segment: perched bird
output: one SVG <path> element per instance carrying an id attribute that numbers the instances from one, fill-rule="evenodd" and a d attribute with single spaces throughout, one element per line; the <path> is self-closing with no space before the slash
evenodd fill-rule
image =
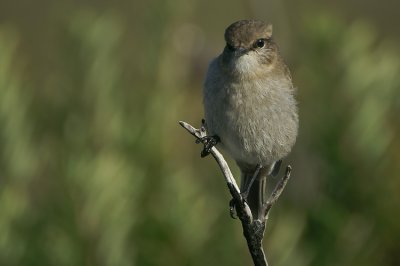
<path id="1" fill-rule="evenodd" d="M 298 115 L 297 104 L 294 96 L 295 90 L 292 84 L 290 73 L 279 52 L 277 45 L 272 38 L 272 25 L 259 20 L 241 20 L 230 25 L 225 32 L 226 45 L 222 53 L 210 63 L 206 77 L 203 91 L 206 129 L 214 145 L 218 141 L 220 146 L 235 160 L 241 171 L 241 191 L 249 205 L 255 219 L 261 219 L 264 214 L 261 211 L 261 206 L 265 201 L 264 196 L 267 175 L 275 174 L 279 170 L 281 159 L 287 156 L 295 142 L 298 130 Z"/>

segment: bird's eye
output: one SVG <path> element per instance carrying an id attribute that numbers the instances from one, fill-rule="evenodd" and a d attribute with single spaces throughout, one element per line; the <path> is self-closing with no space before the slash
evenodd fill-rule
<path id="1" fill-rule="evenodd" d="M 257 48 L 261 48 L 265 46 L 265 39 L 258 39 L 254 44 L 255 47 Z"/>

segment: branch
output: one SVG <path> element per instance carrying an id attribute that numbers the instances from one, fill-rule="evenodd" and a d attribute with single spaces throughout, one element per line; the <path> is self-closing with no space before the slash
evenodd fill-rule
<path id="1" fill-rule="evenodd" d="M 284 189 L 290 177 L 291 170 L 291 166 L 287 166 L 285 175 L 280 180 L 271 194 L 267 202 L 263 206 L 264 217 L 261 219 L 253 219 L 253 216 L 248 204 L 243 198 L 235 179 L 227 163 L 220 152 L 213 146 L 210 151 L 212 155 L 217 162 L 223 174 L 232 197 L 233 206 L 235 206 L 236 212 L 242 224 L 243 232 L 247 242 L 249 250 L 255 266 L 268 266 L 267 260 L 264 253 L 262 243 L 264 236 L 268 214 L 272 206 L 276 203 Z M 179 120 L 179 124 L 195 137 L 197 143 L 201 142 L 205 144 L 204 138 L 207 134 L 203 119 L 201 128 L 197 129 L 185 122 Z"/>
<path id="2" fill-rule="evenodd" d="M 240 194 L 240 190 L 232 173 L 227 163 L 220 152 L 215 148 L 217 147 L 212 147 L 211 149 L 211 153 L 217 162 L 225 178 L 225 180 L 230 188 L 233 197 L 234 198 L 243 201 L 243 199 L 241 195 Z M 195 137 L 197 141 L 202 141 L 202 138 L 207 136 L 204 126 L 199 129 L 194 128 L 194 127 L 187 123 L 179 120 L 179 124 Z"/>

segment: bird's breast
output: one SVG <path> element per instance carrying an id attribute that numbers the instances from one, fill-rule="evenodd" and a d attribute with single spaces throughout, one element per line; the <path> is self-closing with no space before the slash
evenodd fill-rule
<path id="1" fill-rule="evenodd" d="M 235 160 L 252 164 L 260 163 L 264 165 L 270 164 L 288 154 L 295 140 L 297 133 L 297 113 L 295 101 L 291 91 L 291 83 L 286 81 L 280 81 L 269 79 L 240 80 L 233 82 L 227 79 L 222 78 L 207 85 L 204 100 L 206 117 L 209 133 L 220 137 L 222 146 Z"/>

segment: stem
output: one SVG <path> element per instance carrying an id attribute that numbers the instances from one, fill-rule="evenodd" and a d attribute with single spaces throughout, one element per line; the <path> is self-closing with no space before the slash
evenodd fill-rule
<path id="1" fill-rule="evenodd" d="M 262 210 L 265 215 L 254 219 L 248 204 L 245 201 L 228 165 L 221 153 L 217 149 L 216 147 L 211 147 L 211 153 L 218 164 L 222 172 L 233 200 L 237 214 L 242 224 L 243 234 L 247 242 L 248 247 L 255 266 L 268 266 L 267 260 L 264 252 L 262 243 L 264 236 L 268 214 L 273 205 L 276 203 L 283 191 L 290 177 L 291 167 L 287 166 L 285 175 L 281 178 L 268 199 L 267 202 L 262 205 Z M 185 122 L 179 121 L 180 125 L 196 138 L 196 142 L 203 142 L 203 138 L 207 136 L 203 119 L 203 124 L 201 128 L 197 129 Z"/>

